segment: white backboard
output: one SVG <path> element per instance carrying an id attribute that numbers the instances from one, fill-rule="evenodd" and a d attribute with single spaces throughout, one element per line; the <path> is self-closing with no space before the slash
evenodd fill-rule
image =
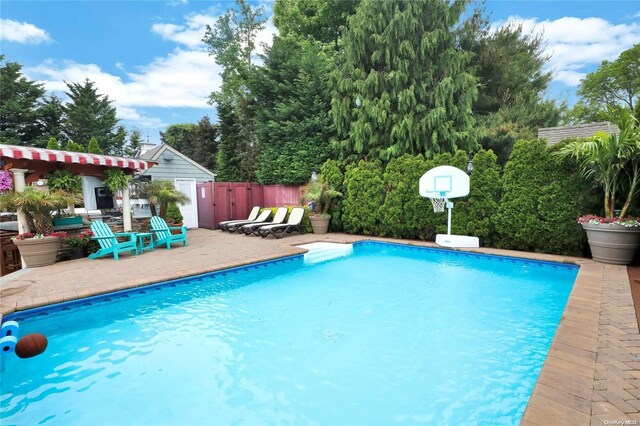
<path id="1" fill-rule="evenodd" d="M 438 166 L 428 171 L 420 178 L 419 185 L 419 192 L 421 196 L 435 198 L 445 198 L 450 199 L 463 197 L 469 194 L 470 186 L 470 179 L 466 172 L 457 168 L 450 166 Z"/>

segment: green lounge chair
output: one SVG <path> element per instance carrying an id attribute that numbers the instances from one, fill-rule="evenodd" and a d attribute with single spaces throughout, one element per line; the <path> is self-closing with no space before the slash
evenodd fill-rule
<path id="1" fill-rule="evenodd" d="M 304 208 L 300 207 L 296 207 L 291 210 L 287 223 L 262 226 L 256 232 L 264 238 L 271 234 L 276 238 L 280 238 L 286 234 L 296 231 L 299 233 L 303 233 L 302 222 L 304 215 Z"/>
<path id="2" fill-rule="evenodd" d="M 94 259 L 113 254 L 114 259 L 118 261 L 119 253 L 123 252 L 130 251 L 136 255 L 138 254 L 137 239 L 136 233 L 114 233 L 103 221 L 93 221 L 91 224 L 91 230 L 94 235 L 92 239 L 97 241 L 101 248 L 97 252 L 93 253 L 88 256 L 90 259 Z M 117 241 L 117 237 L 129 237 L 129 240 L 121 242 Z"/>
<path id="3" fill-rule="evenodd" d="M 245 235 L 249 235 L 253 233 L 256 233 L 257 229 L 263 226 L 269 225 L 282 224 L 285 220 L 288 210 L 286 207 L 281 207 L 277 209 L 271 222 L 261 222 L 242 225 L 240 229 Z"/>
<path id="4" fill-rule="evenodd" d="M 151 230 L 155 235 L 154 247 L 165 245 L 169 249 L 171 248 L 171 244 L 182 242 L 184 246 L 187 246 L 187 240 L 186 235 L 187 229 L 185 226 L 179 227 L 169 227 L 164 219 L 158 216 L 153 216 L 151 219 Z M 181 234 L 172 234 L 170 230 L 181 230 Z"/>
<path id="5" fill-rule="evenodd" d="M 240 227 L 249 224 L 265 222 L 271 214 L 271 209 L 266 209 L 260 213 L 256 219 L 250 221 L 248 220 L 238 221 L 227 225 L 225 229 L 227 231 L 233 233 L 240 229 Z"/>
<path id="6" fill-rule="evenodd" d="M 218 223 L 218 227 L 222 230 L 226 230 L 227 226 L 234 223 L 244 221 L 253 221 L 257 218 L 260 211 L 260 207 L 258 206 L 254 206 L 249 214 L 249 215 L 246 220 L 237 220 L 239 219 L 225 221 Z"/>

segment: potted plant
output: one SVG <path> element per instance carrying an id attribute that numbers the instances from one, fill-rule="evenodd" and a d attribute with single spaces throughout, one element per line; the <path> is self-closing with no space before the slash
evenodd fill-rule
<path id="1" fill-rule="evenodd" d="M 0 208 L 18 211 L 22 211 L 25 215 L 29 232 L 21 234 L 13 239 L 14 244 L 18 247 L 27 267 L 36 267 L 49 265 L 55 263 L 60 244 L 60 238 L 65 233 L 52 233 L 52 212 L 63 207 L 66 203 L 65 197 L 58 193 L 51 193 L 36 190 L 32 187 L 26 187 L 24 191 L 7 193 L 0 197 Z"/>
<path id="2" fill-rule="evenodd" d="M 302 188 L 302 195 L 301 199 L 305 202 L 312 203 L 314 213 L 309 216 L 314 234 L 326 234 L 327 232 L 331 216 L 328 212 L 334 201 L 343 195 L 331 187 L 320 174 L 317 180 L 312 180 Z"/>
<path id="3" fill-rule="evenodd" d="M 168 203 L 165 219 L 168 224 L 173 224 L 174 227 L 181 227 L 183 223 L 183 217 L 178 206 L 175 202 Z M 180 234 L 182 230 L 171 230 L 172 234 Z"/>
<path id="4" fill-rule="evenodd" d="M 148 200 L 150 206 L 151 214 L 154 216 L 158 215 L 166 220 L 167 220 L 167 210 L 170 203 L 175 203 L 183 205 L 189 203 L 190 199 L 188 196 L 176 189 L 172 182 L 167 180 L 156 180 L 141 184 L 135 197 Z"/>
<path id="5" fill-rule="evenodd" d="M 81 178 L 65 170 L 59 170 L 52 173 L 48 176 L 48 186 L 50 190 L 62 195 L 66 198 L 67 206 L 67 214 L 62 214 L 60 210 L 53 220 L 54 226 L 62 226 L 82 224 L 82 217 L 75 214 L 75 203 L 79 200 L 82 189 Z"/>
<path id="6" fill-rule="evenodd" d="M 71 249 L 73 253 L 71 258 L 88 257 L 89 254 L 97 250 L 97 242 L 91 239 L 93 235 L 91 230 L 87 229 L 74 235 L 68 236 L 64 239 L 63 243 Z"/>
<path id="7" fill-rule="evenodd" d="M 594 260 L 606 263 L 627 265 L 632 262 L 636 251 L 640 243 L 640 219 L 627 216 L 640 183 L 640 130 L 636 119 L 629 110 L 621 108 L 610 110 L 606 118 L 616 123 L 620 131 L 618 135 L 601 132 L 590 138 L 571 142 L 559 151 L 559 155 L 574 157 L 578 162 L 581 174 L 586 178 L 593 179 L 604 190 L 604 217 L 593 215 L 582 216 L 578 221 L 586 231 Z M 616 201 L 621 192 L 626 197 L 619 214 L 616 214 Z"/>

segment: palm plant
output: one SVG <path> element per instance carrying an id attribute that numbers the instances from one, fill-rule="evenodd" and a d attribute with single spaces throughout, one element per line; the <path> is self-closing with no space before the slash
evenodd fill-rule
<path id="1" fill-rule="evenodd" d="M 68 213 L 72 215 L 74 212 L 75 203 L 81 200 L 82 183 L 80 176 L 75 175 L 68 171 L 64 170 L 59 170 L 50 174 L 48 178 L 48 186 L 50 190 L 65 196 L 67 204 Z"/>
<path id="2" fill-rule="evenodd" d="M 56 210 L 65 206 L 67 200 L 63 194 L 56 192 L 49 193 L 45 191 L 36 190 L 32 187 L 27 187 L 21 192 L 12 192 L 0 196 L 0 210 L 4 209 L 16 211 L 20 210 L 24 212 L 27 220 L 27 225 L 31 231 L 37 234 L 47 234 L 51 231 L 53 220 L 51 213 Z"/>
<path id="3" fill-rule="evenodd" d="M 615 214 L 615 203 L 619 190 L 627 190 L 626 198 L 620 213 L 620 217 L 625 217 L 635 196 L 639 193 L 640 173 L 640 131 L 637 120 L 628 109 L 616 108 L 609 111 L 606 117 L 617 125 L 620 131 L 618 135 L 601 132 L 590 138 L 573 141 L 557 152 L 563 157 L 572 156 L 579 162 L 581 173 L 585 178 L 593 179 L 604 189 L 604 209 L 606 218 L 613 218 Z"/>
<path id="4" fill-rule="evenodd" d="M 338 198 L 342 197 L 342 193 L 334 189 L 320 176 L 317 180 L 312 180 L 302 188 L 302 200 L 306 202 L 313 202 L 315 205 L 316 213 L 314 214 L 324 217 L 329 216 L 328 211 L 334 201 Z"/>
<path id="5" fill-rule="evenodd" d="M 153 181 L 144 183 L 140 185 L 137 191 L 136 197 L 139 198 L 147 199 L 149 202 L 152 215 L 158 215 L 163 218 L 166 218 L 168 203 L 175 203 L 183 205 L 191 201 L 188 196 L 176 189 L 171 181 L 161 180 L 155 180 Z M 159 213 L 156 209 L 157 204 L 159 207 Z"/>

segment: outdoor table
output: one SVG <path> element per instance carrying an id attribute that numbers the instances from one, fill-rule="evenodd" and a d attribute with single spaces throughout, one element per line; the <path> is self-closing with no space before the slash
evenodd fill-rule
<path id="1" fill-rule="evenodd" d="M 154 249 L 154 237 L 153 233 L 136 233 L 137 237 L 137 240 L 139 244 L 139 249 L 141 253 L 144 253 L 145 248 L 146 249 L 150 249 L 152 252 Z M 145 246 L 144 244 L 144 240 L 145 238 L 149 238 L 149 244 Z"/>

